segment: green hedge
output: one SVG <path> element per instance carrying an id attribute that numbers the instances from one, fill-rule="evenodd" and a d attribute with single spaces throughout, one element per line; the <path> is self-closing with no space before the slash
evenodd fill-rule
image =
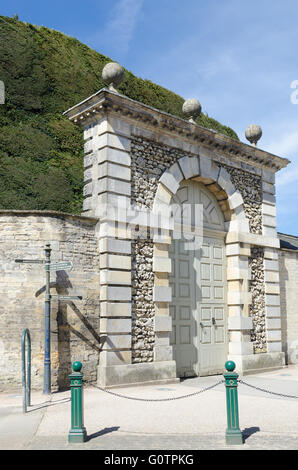
<path id="1" fill-rule="evenodd" d="M 57 31 L 21 22 L 14 18 L 0 16 L 0 79 L 5 83 L 6 95 L 5 105 L 0 105 L 0 209 L 49 209 L 77 213 L 81 213 L 83 178 L 83 137 L 80 129 L 61 116 L 62 112 L 105 86 L 101 76 L 102 69 L 111 59 L 91 49 L 74 38 L 65 35 Z M 138 78 L 126 69 L 124 82 L 119 86 L 119 91 L 131 98 L 172 114 L 182 117 L 183 98 L 168 90 L 149 81 Z M 200 125 L 213 129 L 235 139 L 239 139 L 233 130 L 203 114 L 196 120 Z"/>

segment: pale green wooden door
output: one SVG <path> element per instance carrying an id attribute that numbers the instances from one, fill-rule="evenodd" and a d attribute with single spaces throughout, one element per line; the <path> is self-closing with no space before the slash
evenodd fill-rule
<path id="1" fill-rule="evenodd" d="M 176 362 L 178 376 L 184 377 L 197 375 L 197 371 L 198 353 L 195 339 L 198 333 L 197 329 L 196 312 L 196 289 L 194 273 L 192 265 L 193 252 L 184 250 L 184 242 L 177 240 L 173 240 L 170 249 L 172 261 L 172 274 L 170 278 L 170 285 L 172 288 L 172 301 L 170 305 L 170 313 L 172 317 L 172 328 L 171 343 L 173 346 L 173 358 Z"/>
<path id="2" fill-rule="evenodd" d="M 226 296 L 225 279 L 225 259 L 224 240 L 219 236 L 210 236 L 216 228 L 220 233 L 224 227 L 223 217 L 216 200 L 203 186 L 196 182 L 187 181 L 179 189 L 173 201 L 173 203 L 182 205 L 199 203 L 204 205 L 204 235 L 202 247 L 197 251 L 186 250 L 186 239 L 173 240 L 169 248 L 172 264 L 172 272 L 170 276 L 170 285 L 172 289 L 172 301 L 170 305 L 170 310 L 173 325 L 171 339 L 174 359 L 177 365 L 177 375 L 181 377 L 221 373 L 227 354 Z"/>
<path id="3" fill-rule="evenodd" d="M 195 257 L 196 285 L 196 296 L 197 304 L 196 313 L 199 323 L 199 375 L 209 375 L 218 373 L 222 373 L 227 355 L 227 336 L 226 313 L 225 282 L 225 253 L 223 240 L 209 237 L 204 237 L 204 239 L 200 257 Z"/>

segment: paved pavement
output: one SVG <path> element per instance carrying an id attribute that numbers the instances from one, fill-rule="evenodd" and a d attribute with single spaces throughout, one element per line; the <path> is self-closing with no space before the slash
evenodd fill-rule
<path id="1" fill-rule="evenodd" d="M 89 438 L 85 444 L 68 444 L 67 439 L 70 423 L 70 391 L 53 394 L 50 401 L 38 392 L 32 392 L 32 405 L 25 416 L 22 412 L 22 399 L 20 395 L 12 394 L 1 394 L 0 411 L 0 449 L 82 449 L 129 450 L 152 449 L 157 450 L 254 449 L 298 449 L 298 400 L 267 394 L 240 384 L 239 393 L 240 426 L 245 439 L 244 446 L 226 446 L 225 441 L 226 418 L 225 387 L 222 383 L 215 388 L 198 395 L 184 399 L 162 402 L 144 402 L 115 397 L 90 386 L 85 388 L 85 425 Z M 221 380 L 221 376 L 189 379 L 173 384 L 118 388 L 112 391 L 128 396 L 153 399 L 181 396 L 209 386 Z M 279 393 L 298 396 L 298 365 L 272 372 L 247 376 L 241 379 L 251 384 Z"/>

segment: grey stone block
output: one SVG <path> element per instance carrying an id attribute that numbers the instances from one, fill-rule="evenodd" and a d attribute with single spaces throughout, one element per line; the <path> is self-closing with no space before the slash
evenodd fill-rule
<path id="1" fill-rule="evenodd" d="M 86 168 L 92 166 L 95 162 L 97 158 L 97 156 L 96 152 L 93 152 L 93 153 L 85 155 L 84 158 L 84 167 Z"/>
<path id="2" fill-rule="evenodd" d="M 94 186 L 92 182 L 90 183 L 85 184 L 84 188 L 83 189 L 83 193 L 84 197 L 89 196 L 91 196 L 93 193 Z"/>
<path id="3" fill-rule="evenodd" d="M 176 361 L 161 361 L 163 362 L 158 362 L 134 364 L 129 364 L 125 365 L 104 367 L 100 366 L 98 368 L 98 385 L 103 387 L 145 383 L 152 382 L 162 383 L 171 380 L 176 381 Z"/>
<path id="4" fill-rule="evenodd" d="M 263 198 L 263 203 L 274 205 L 276 204 L 276 199 L 274 195 L 273 195 L 265 192 L 264 191 L 262 196 Z"/>
<path id="5" fill-rule="evenodd" d="M 262 169 L 262 176 L 263 180 L 269 183 L 274 184 L 275 184 L 275 175 L 274 171 L 266 170 L 267 169 Z"/>
<path id="6" fill-rule="evenodd" d="M 118 165 L 114 163 L 106 162 L 105 162 L 98 165 L 98 179 L 100 179 L 106 177 L 115 178 L 117 179 L 130 181 L 131 177 L 131 172 L 130 168 L 123 166 Z"/>
<path id="7" fill-rule="evenodd" d="M 130 196 L 131 194 L 131 183 L 129 182 L 117 180 L 109 177 L 107 177 L 99 180 L 96 185 L 97 193 L 100 194 L 104 192 L 111 192 L 123 195 Z"/>
<path id="8" fill-rule="evenodd" d="M 172 194 L 176 194 L 177 190 L 178 192 L 179 184 L 180 182 L 176 180 L 175 176 L 168 171 L 166 171 L 162 176 L 160 179 L 160 181 Z"/>
<path id="9" fill-rule="evenodd" d="M 153 289 L 153 301 L 156 302 L 170 302 L 172 299 L 172 292 L 171 287 L 159 286 L 155 286 Z"/>
<path id="10" fill-rule="evenodd" d="M 231 181 L 229 173 L 222 167 L 221 166 L 217 182 L 220 187 L 226 192 L 228 196 L 231 196 L 234 192 L 235 194 L 235 188 Z"/>
<path id="11" fill-rule="evenodd" d="M 108 147 L 105 147 L 98 151 L 98 163 L 102 163 L 108 161 L 113 163 L 117 163 L 122 165 L 129 166 L 131 165 L 131 159 L 130 154 L 124 151 Z"/>
<path id="12" fill-rule="evenodd" d="M 219 167 L 214 163 L 210 157 L 206 155 L 201 151 L 199 160 L 200 162 L 200 176 L 204 177 L 205 178 L 211 179 L 216 182 L 218 179 L 219 171 Z"/>
<path id="13" fill-rule="evenodd" d="M 171 361 L 173 358 L 172 346 L 155 346 L 154 351 L 154 361 Z"/>
<path id="14" fill-rule="evenodd" d="M 182 170 L 184 177 L 186 180 L 199 175 L 199 162 L 197 157 L 192 157 L 184 156 L 186 157 L 180 158 L 178 162 Z"/>
<path id="15" fill-rule="evenodd" d="M 170 332 L 172 329 L 172 317 L 170 316 L 160 316 L 156 315 L 154 319 L 154 328 L 156 332 Z"/>
<path id="16" fill-rule="evenodd" d="M 229 195 L 228 201 L 231 209 L 234 209 L 242 205 L 243 205 L 243 199 L 240 193 L 240 192 L 237 191 L 230 196 Z"/>
<path id="17" fill-rule="evenodd" d="M 99 249 L 100 253 L 104 253 L 106 252 L 118 254 L 130 254 L 131 252 L 131 242 L 126 240 L 122 240 L 111 238 L 103 238 L 102 240 L 101 238 L 99 245 Z"/>
<path id="18" fill-rule="evenodd" d="M 268 353 L 259 354 L 243 355 L 245 356 L 229 355 L 227 359 L 232 360 L 236 363 L 236 369 L 238 373 L 245 375 L 252 374 L 257 372 L 274 370 L 275 369 L 282 368 L 285 364 L 285 354 L 282 352 L 272 352 Z"/>

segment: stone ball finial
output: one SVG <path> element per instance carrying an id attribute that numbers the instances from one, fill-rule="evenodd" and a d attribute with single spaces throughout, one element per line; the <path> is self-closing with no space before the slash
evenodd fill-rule
<path id="1" fill-rule="evenodd" d="M 254 146 L 257 146 L 257 142 L 259 141 L 262 136 L 262 130 L 260 126 L 255 124 L 252 124 L 246 129 L 245 134 L 246 139 Z"/>
<path id="2" fill-rule="evenodd" d="M 197 99 L 193 98 L 192 98 L 185 101 L 182 108 L 183 113 L 189 118 L 189 122 L 194 123 L 195 123 L 194 118 L 198 117 L 200 115 L 202 108 L 200 103 Z"/>
<path id="3" fill-rule="evenodd" d="M 124 70 L 118 63 L 114 62 L 110 62 L 104 66 L 102 73 L 102 77 L 105 82 L 109 85 L 109 89 L 112 91 L 117 92 L 116 88 L 122 81 L 124 77 Z"/>

